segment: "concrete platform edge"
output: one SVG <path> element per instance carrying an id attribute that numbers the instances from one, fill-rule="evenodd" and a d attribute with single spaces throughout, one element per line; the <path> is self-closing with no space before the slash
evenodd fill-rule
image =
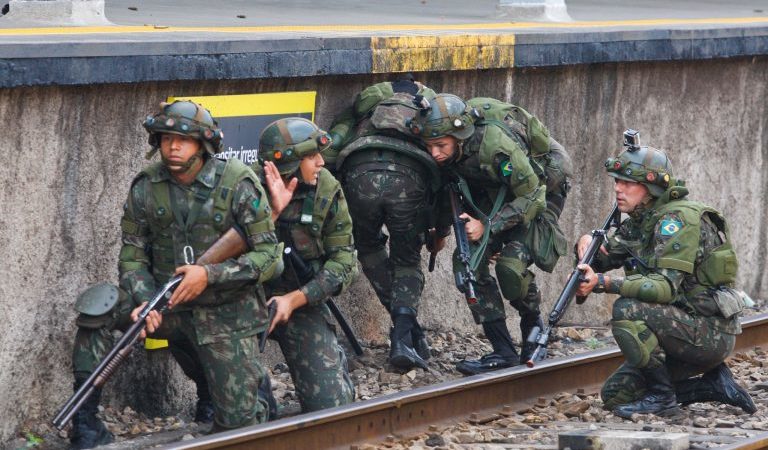
<path id="1" fill-rule="evenodd" d="M 768 27 L 744 27 L 740 28 L 597 31 L 593 32 L 455 33 L 448 35 L 377 37 L 256 38 L 238 35 L 224 39 L 220 35 L 198 40 L 184 34 L 135 39 L 125 35 L 92 36 L 86 41 L 57 41 L 49 38 L 44 42 L 26 42 L 21 38 L 0 37 L 0 88 L 47 85 L 72 85 L 218 79 L 249 79 L 424 71 L 441 71 L 516 68 L 620 62 L 696 60 L 755 56 L 768 54 Z"/>

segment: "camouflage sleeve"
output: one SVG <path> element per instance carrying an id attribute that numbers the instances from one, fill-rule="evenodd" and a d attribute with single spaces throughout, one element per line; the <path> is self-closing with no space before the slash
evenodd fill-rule
<path id="1" fill-rule="evenodd" d="M 357 273 L 356 256 L 352 234 L 352 222 L 343 192 L 340 190 L 335 199 L 324 222 L 323 228 L 322 243 L 326 258 L 320 271 L 307 283 L 300 289 L 306 296 L 309 304 L 316 304 L 324 301 L 332 296 L 337 295 L 347 288 Z"/>
<path id="2" fill-rule="evenodd" d="M 236 281 L 257 280 L 262 283 L 272 278 L 279 270 L 281 259 L 282 246 L 276 238 L 274 224 L 271 219 L 271 210 L 262 186 L 258 181 L 247 178 L 238 184 L 233 195 L 232 206 L 234 219 L 238 226 L 245 232 L 250 250 L 236 259 L 230 259 L 221 263 L 203 266 L 207 269 L 209 285 Z"/>
<path id="3" fill-rule="evenodd" d="M 684 226 L 681 218 L 672 213 L 663 216 L 655 226 L 653 242 L 654 252 L 657 258 L 655 262 L 649 262 L 656 269 L 646 274 L 633 274 L 623 278 L 616 277 L 612 280 L 609 292 L 617 293 L 623 296 L 635 298 L 641 301 L 651 303 L 671 303 L 675 301 L 681 291 L 681 287 L 686 274 L 692 272 L 692 263 L 690 268 L 684 263 L 688 258 L 689 250 L 680 245 L 679 238 L 682 237 L 687 240 L 687 236 L 694 236 L 692 244 L 694 257 L 698 247 L 699 227 L 692 225 Z"/>
<path id="4" fill-rule="evenodd" d="M 502 149 L 493 160 L 499 179 L 508 186 L 510 191 L 513 195 L 513 200 L 504 204 L 498 212 L 490 221 L 491 233 L 498 233 L 509 229 L 521 223 L 527 224 L 531 221 L 546 208 L 546 187 L 539 184 L 539 179 L 524 152 L 507 137 L 503 136 L 499 139 Z M 490 127 L 487 132 L 502 133 L 494 127 Z"/>
<path id="5" fill-rule="evenodd" d="M 323 158 L 328 162 L 328 166 L 336 167 L 336 159 L 339 155 L 339 153 L 347 144 L 357 121 L 351 106 L 340 113 L 334 120 L 330 130 L 328 132 L 331 136 L 331 148 L 323 152 Z"/>
<path id="6" fill-rule="evenodd" d="M 122 245 L 119 256 L 119 281 L 120 287 L 130 294 L 134 303 L 138 304 L 150 300 L 156 289 L 156 283 L 151 271 L 151 259 L 148 253 L 149 246 L 148 229 L 144 200 L 146 191 L 150 187 L 147 178 L 139 178 L 132 186 L 129 192 L 127 200 L 124 206 L 124 213 L 121 220 L 122 240 Z"/>

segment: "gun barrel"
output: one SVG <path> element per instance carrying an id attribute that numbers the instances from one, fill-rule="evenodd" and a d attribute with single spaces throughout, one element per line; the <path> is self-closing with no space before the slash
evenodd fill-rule
<path id="1" fill-rule="evenodd" d="M 581 281 L 581 269 L 575 268 L 570 275 L 553 308 L 549 315 L 547 327 L 540 333 L 534 342 L 529 336 L 528 342 L 538 344 L 527 363 L 528 367 L 533 367 L 535 361 L 540 356 L 548 342 L 551 331 L 562 318 L 575 294 L 577 286 Z M 619 212 L 617 204 L 614 204 L 611 212 L 603 224 L 601 228 L 592 231 L 592 240 L 578 264 L 584 264 L 591 265 L 599 250 L 605 241 L 607 233 L 614 223 L 618 223 Z"/>

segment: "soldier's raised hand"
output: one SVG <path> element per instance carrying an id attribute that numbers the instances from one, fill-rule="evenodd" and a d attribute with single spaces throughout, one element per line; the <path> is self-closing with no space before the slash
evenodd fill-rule
<path id="1" fill-rule="evenodd" d="M 264 166 L 264 170 L 267 188 L 269 190 L 270 204 L 272 211 L 272 220 L 276 220 L 291 200 L 294 192 L 298 185 L 298 179 L 294 176 L 286 185 L 275 164 L 270 161 L 265 161 Z"/>

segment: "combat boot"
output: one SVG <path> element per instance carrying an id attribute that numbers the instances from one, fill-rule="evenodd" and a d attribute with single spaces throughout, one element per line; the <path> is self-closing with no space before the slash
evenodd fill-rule
<path id="1" fill-rule="evenodd" d="M 101 445 L 105 445 L 113 442 L 114 438 L 102 422 L 96 416 L 101 395 L 101 388 L 96 388 L 92 394 L 75 414 L 72 419 L 72 426 L 70 438 L 71 450 L 89 449 Z M 75 393 L 83 381 L 81 380 L 75 382 Z"/>
<path id="2" fill-rule="evenodd" d="M 428 367 L 426 362 L 416 351 L 413 347 L 412 335 L 412 331 L 416 324 L 416 315 L 413 309 L 406 307 L 395 307 L 392 312 L 393 326 L 390 333 L 390 340 L 391 344 L 389 362 L 391 365 L 404 370 L 409 370 L 414 367 L 419 367 L 425 369 Z"/>
<path id="3" fill-rule="evenodd" d="M 265 373 L 264 377 L 262 379 L 258 388 L 258 397 L 265 400 L 267 405 L 267 416 L 266 421 L 276 420 L 278 415 L 277 412 L 277 404 L 272 391 L 271 382 L 269 375 Z"/>
<path id="4" fill-rule="evenodd" d="M 477 360 L 463 360 L 456 365 L 456 369 L 461 373 L 467 375 L 473 375 L 481 373 L 489 372 L 508 367 L 516 366 L 520 364 L 520 359 L 515 348 L 508 330 L 504 319 L 500 319 L 495 321 L 482 323 L 482 325 L 486 336 L 489 340 L 493 348 L 493 352 L 483 356 Z"/>
<path id="5" fill-rule="evenodd" d="M 212 403 L 210 399 L 199 399 L 197 402 L 195 411 L 194 420 L 195 422 L 203 424 L 209 424 L 213 422 L 214 416 L 214 408 Z"/>
<path id="6" fill-rule="evenodd" d="M 524 364 L 528 361 L 538 345 L 527 341 L 534 327 L 538 327 L 539 331 L 545 327 L 539 314 L 527 314 L 521 316 L 520 326 L 522 342 L 520 359 Z M 535 363 L 546 358 L 547 354 L 546 345 L 538 354 Z"/>
<path id="7" fill-rule="evenodd" d="M 642 372 L 645 378 L 647 387 L 646 394 L 643 398 L 631 403 L 617 406 L 613 411 L 614 414 L 625 419 L 630 419 L 633 414 L 654 414 L 660 416 L 666 416 L 673 415 L 679 412 L 674 387 L 672 383 L 666 366 L 662 365 L 655 368 L 643 368 Z"/>
<path id="8" fill-rule="evenodd" d="M 411 331 L 411 338 L 413 343 L 413 347 L 417 354 L 425 361 L 429 360 L 431 356 L 430 348 L 425 334 L 423 330 L 417 321 Z"/>
<path id="9" fill-rule="evenodd" d="M 703 376 L 682 381 L 675 384 L 677 399 L 682 405 L 686 405 L 697 402 L 718 402 L 737 407 L 750 414 L 754 414 L 757 409 L 748 392 L 736 383 L 731 372 L 725 363 L 724 362 L 707 372 Z"/>

